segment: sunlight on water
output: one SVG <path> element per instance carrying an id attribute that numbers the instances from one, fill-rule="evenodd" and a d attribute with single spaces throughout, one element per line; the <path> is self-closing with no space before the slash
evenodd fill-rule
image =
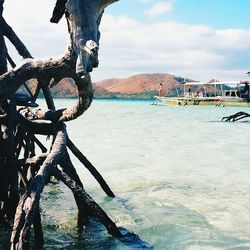
<path id="1" fill-rule="evenodd" d="M 220 122 L 221 118 L 239 111 L 239 108 L 192 107 L 176 107 L 152 106 L 149 102 L 117 101 L 95 101 L 88 112 L 80 118 L 67 124 L 70 137 L 86 156 L 99 170 L 117 196 L 115 199 L 108 199 L 97 183 L 77 160 L 73 160 L 76 167 L 87 191 L 104 209 L 118 225 L 133 231 L 156 249 L 162 249 L 215 250 L 219 249 L 238 250 L 250 249 L 250 169 L 249 165 L 250 135 L 250 122 L 226 123 Z M 127 245 L 123 242 L 114 239 L 107 234 L 104 227 L 93 221 L 80 236 L 76 231 L 76 208 L 71 193 L 61 184 L 47 186 L 42 199 L 43 219 L 46 242 L 45 249 L 141 249 L 135 244 Z M 57 100 L 57 106 L 66 106 L 73 105 L 74 100 Z"/>

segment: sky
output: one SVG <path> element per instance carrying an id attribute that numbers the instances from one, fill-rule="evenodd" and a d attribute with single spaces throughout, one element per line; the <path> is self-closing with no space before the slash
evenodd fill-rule
<path id="1" fill-rule="evenodd" d="M 92 76 L 93 80 L 97 81 L 110 78 L 123 78 L 142 73 L 166 73 L 202 81 L 207 81 L 213 78 L 220 80 L 238 80 L 247 78 L 246 72 L 250 70 L 250 0 L 121 0 L 106 8 L 100 27 L 101 34 L 99 59 L 100 63 L 98 68 L 93 71 Z M 4 17 L 23 41 L 35 58 L 59 57 L 64 53 L 68 39 L 66 23 L 63 19 L 59 24 L 51 24 L 49 20 L 56 0 L 5 0 Z M 15 60 L 20 60 L 9 44 L 9 52 Z"/>

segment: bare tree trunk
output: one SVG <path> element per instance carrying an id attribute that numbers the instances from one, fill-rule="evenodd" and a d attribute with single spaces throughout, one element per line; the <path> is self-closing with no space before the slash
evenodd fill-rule
<path id="1" fill-rule="evenodd" d="M 37 244 L 42 245 L 44 241 L 40 211 L 40 196 L 49 178 L 53 175 L 60 180 L 72 191 L 78 210 L 78 227 L 80 228 L 92 217 L 98 218 L 110 234 L 118 239 L 122 239 L 123 235 L 114 223 L 91 196 L 87 194 L 67 151 L 67 146 L 96 179 L 107 195 L 111 197 L 115 196 L 101 175 L 98 171 L 68 137 L 66 127 L 64 123 L 82 116 L 90 106 L 93 99 L 93 89 L 90 74 L 93 68 L 98 66 L 98 52 L 100 35 L 98 30 L 104 8 L 117 0 L 101 0 L 84 1 L 79 4 L 75 1 L 57 0 L 51 21 L 58 22 L 64 14 L 66 15 L 70 37 L 70 41 L 67 51 L 64 56 L 58 59 L 38 60 L 32 58 L 31 54 L 13 30 L 6 22 L 2 16 L 4 0 L 0 0 L 0 181 L 0 224 L 4 223 L 7 219 L 11 222 L 14 218 L 14 223 L 10 243 L 10 249 L 29 249 L 30 232 L 33 224 L 34 236 Z M 54 86 L 60 82 L 65 77 L 73 79 L 77 89 L 77 101 L 74 106 L 61 109 L 56 109 L 49 87 L 49 83 Z M 42 90 L 47 104 L 47 109 L 29 107 L 25 106 L 17 109 L 17 91 L 21 85 L 24 85 L 32 101 L 35 102 L 40 90 Z M 20 64 L 16 65 L 9 55 L 5 44 L 4 37 L 9 40 L 24 59 Z M 49 150 L 37 139 L 36 134 L 53 136 L 52 144 Z M 35 93 L 30 90 L 26 82 L 34 78 L 38 80 Z M 10 72 L 7 68 L 7 59 L 13 68 Z"/>
<path id="2" fill-rule="evenodd" d="M 0 33 L 0 75 L 1 75 L 8 71 L 7 66 L 7 50 L 6 45 L 4 39 L 4 38 Z"/>
<path id="3" fill-rule="evenodd" d="M 1 14 L 0 21 L 0 34 L 3 34 L 1 35 L 6 36 L 15 47 L 19 54 L 21 56 L 24 58 L 32 58 L 31 54 L 29 52 L 25 46 L 22 42 L 18 37 L 11 27 L 6 23 L 5 19 L 4 19 Z"/>

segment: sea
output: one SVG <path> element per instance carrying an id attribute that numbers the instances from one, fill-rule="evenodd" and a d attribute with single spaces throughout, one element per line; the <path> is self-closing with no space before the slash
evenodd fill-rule
<path id="1" fill-rule="evenodd" d="M 88 111 L 78 119 L 67 123 L 69 137 L 100 172 L 117 197 L 113 198 L 107 197 L 97 182 L 79 161 L 72 156 L 73 162 L 84 185 L 85 189 L 91 196 L 105 211 L 118 226 L 135 233 L 139 238 L 135 237 L 130 240 L 124 241 L 117 240 L 108 234 L 105 228 L 98 221 L 93 220 L 79 233 L 76 227 L 76 217 L 77 211 L 72 194 L 63 184 L 57 182 L 48 184 L 42 195 L 41 204 L 42 221 L 45 239 L 44 249 L 124 250 L 128 249 L 191 250 L 243 250 L 250 249 L 250 166 L 249 161 L 250 153 L 250 119 L 246 119 L 236 122 L 221 122 L 222 118 L 240 111 L 250 112 L 249 108 L 201 106 L 183 107 L 151 105 L 153 101 L 113 100 L 94 100 Z M 66 107 L 73 106 L 76 100 L 68 100 L 58 99 L 56 103 L 57 107 Z"/>

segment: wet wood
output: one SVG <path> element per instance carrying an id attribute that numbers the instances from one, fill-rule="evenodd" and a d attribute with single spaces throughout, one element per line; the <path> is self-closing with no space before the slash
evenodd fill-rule
<path id="1" fill-rule="evenodd" d="M 38 172 L 32 181 L 27 192 L 23 196 L 19 203 L 16 211 L 15 222 L 13 228 L 11 239 L 11 248 L 16 249 L 20 248 L 22 249 L 28 246 L 29 242 L 30 230 L 30 225 L 32 224 L 34 213 L 39 209 L 39 205 L 40 195 L 42 192 L 45 184 L 50 176 L 52 166 L 59 164 L 62 156 L 64 154 L 66 147 L 65 126 L 62 126 L 55 136 L 55 140 L 51 152 L 43 163 Z"/>
<path id="2" fill-rule="evenodd" d="M 7 50 L 4 38 L 0 33 L 0 75 L 5 74 L 3 73 L 7 72 Z"/>
<path id="3" fill-rule="evenodd" d="M 245 118 L 250 117 L 250 114 L 245 112 L 239 111 L 241 112 L 238 112 L 232 115 L 225 117 L 222 118 L 222 121 L 230 122 L 234 122 Z"/>
<path id="4" fill-rule="evenodd" d="M 74 195 L 79 197 L 84 205 L 88 207 L 89 211 L 91 211 L 92 215 L 100 220 L 106 228 L 109 233 L 113 236 L 117 238 L 121 238 L 122 236 L 121 232 L 119 230 L 115 224 L 99 206 L 85 191 L 83 188 L 78 185 L 77 184 L 74 180 L 65 173 L 56 168 L 53 169 L 53 174 L 67 186 L 70 188 Z"/>
<path id="5" fill-rule="evenodd" d="M 81 152 L 68 137 L 67 140 L 67 145 L 68 147 L 72 152 L 79 160 L 90 172 L 98 182 L 106 194 L 110 197 L 115 197 L 114 193 L 112 191 L 102 176 L 98 171 Z"/>
<path id="6" fill-rule="evenodd" d="M 100 33 L 99 26 L 104 8 L 117 1 L 99 0 L 87 1 L 79 3 L 73 1 L 57 0 L 51 21 L 57 23 L 65 15 L 67 19 L 70 42 L 64 55 L 58 59 L 39 60 L 34 58 L 18 36 L 2 16 L 4 0 L 0 0 L 0 225 L 7 221 L 13 224 L 10 242 L 10 249 L 29 249 L 29 244 L 32 226 L 36 243 L 41 247 L 44 242 L 40 209 L 40 197 L 46 184 L 52 175 L 59 179 L 72 191 L 78 210 L 78 218 L 77 225 L 80 230 L 92 217 L 98 218 L 112 236 L 121 239 L 123 235 L 112 220 L 85 190 L 82 182 L 71 160 L 67 150 L 70 149 L 74 154 L 96 179 L 107 195 L 111 197 L 115 196 L 101 175 L 98 171 L 68 137 L 65 122 L 71 121 L 83 115 L 90 106 L 93 99 L 93 88 L 90 73 L 92 69 L 98 66 L 98 54 Z M 58 84 L 65 77 L 73 79 L 77 89 L 77 101 L 73 106 L 60 109 L 56 109 L 51 93 L 50 88 Z M 17 95 L 17 91 L 22 85 L 25 87 L 32 101 L 36 101 L 40 91 L 42 91 L 47 105 L 47 109 L 28 107 L 19 107 Z M 5 42 L 5 38 L 10 41 L 24 60 L 18 64 L 14 62 L 9 54 Z M 37 137 L 36 135 L 52 136 L 52 142 L 49 148 L 45 147 Z M 34 93 L 26 83 L 31 79 L 37 79 L 38 84 Z M 8 72 L 7 61 L 11 64 L 12 68 Z M 81 18 L 82 14 L 87 18 Z"/>

